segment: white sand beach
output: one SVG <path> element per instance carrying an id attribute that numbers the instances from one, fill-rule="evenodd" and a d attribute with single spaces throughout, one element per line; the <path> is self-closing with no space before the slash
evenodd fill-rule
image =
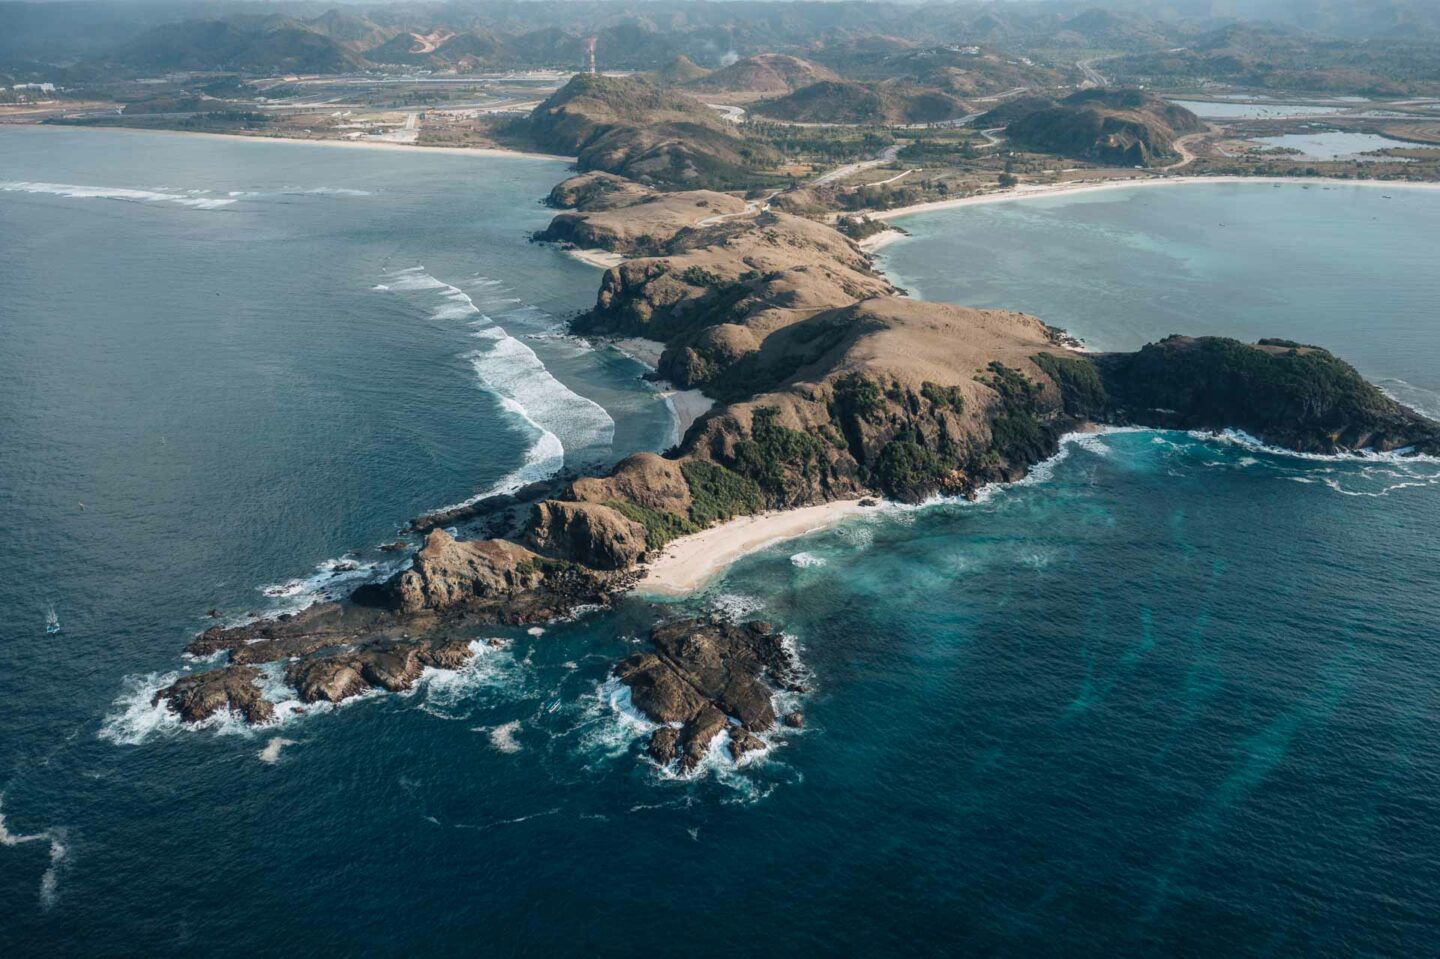
<path id="1" fill-rule="evenodd" d="M 872 219 L 887 221 L 910 215 L 938 210 L 1051 196 L 1089 193 L 1114 190 L 1202 184 L 1235 183 L 1286 185 L 1357 186 L 1373 188 L 1414 189 L 1440 189 L 1440 183 L 1428 182 L 1310 177 L 1185 176 L 1157 176 L 1095 181 L 1081 180 L 1055 184 L 1022 185 L 1010 190 L 918 204 L 868 213 Z"/>
<path id="2" fill-rule="evenodd" d="M 641 595 L 682 596 L 691 593 L 740 557 L 776 543 L 791 539 L 828 527 L 862 510 L 859 500 L 845 500 L 780 512 L 773 512 L 738 518 L 695 534 L 679 538 L 668 544 L 660 557 L 646 566 L 644 577 L 636 589 Z"/>
<path id="3" fill-rule="evenodd" d="M 660 396 L 668 406 L 672 416 L 672 429 L 666 443 L 667 447 L 678 445 L 694 421 L 714 407 L 714 401 L 698 389 L 680 390 L 665 381 L 659 381 L 655 384 Z M 665 345 L 657 341 L 636 337 L 614 339 L 611 343 L 615 348 L 653 371 L 657 368 Z"/>
<path id="4" fill-rule="evenodd" d="M 899 240 L 906 238 L 908 234 L 895 228 L 869 236 L 858 242 L 858 246 L 867 253 L 873 253 Z"/>
<path id="5" fill-rule="evenodd" d="M 574 259 L 591 266 L 606 270 L 619 265 L 624 262 L 626 258 L 623 254 L 597 249 L 566 248 L 565 252 Z"/>

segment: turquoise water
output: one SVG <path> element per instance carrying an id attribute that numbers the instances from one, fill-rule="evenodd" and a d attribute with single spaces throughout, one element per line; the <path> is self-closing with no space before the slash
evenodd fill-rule
<path id="1" fill-rule="evenodd" d="M 1220 183 L 1108 190 L 940 210 L 895 221 L 912 235 L 885 248 L 880 262 L 898 283 L 919 297 L 974 306 L 1019 309 L 1067 329 L 1097 350 L 1131 350 L 1175 332 L 1243 337 L 1287 337 L 1329 348 L 1406 401 L 1440 416 L 1440 319 L 1440 273 L 1433 268 L 1436 224 L 1440 222 L 1440 190 L 1386 185 Z"/>
<path id="2" fill-rule="evenodd" d="M 606 674 L 661 610 L 638 600 L 533 634 L 504 630 L 471 670 L 267 730 L 178 731 L 144 706 L 144 692 L 183 666 L 176 651 L 208 609 L 295 602 L 257 587 L 311 578 L 316 563 L 386 539 L 410 512 L 471 495 L 523 468 L 543 437 L 478 380 L 475 318 L 453 292 L 398 271 L 422 265 L 532 350 L 563 388 L 599 403 L 615 422 L 612 448 L 662 443 L 667 424 L 624 360 L 527 330 L 588 300 L 596 274 L 518 238 L 545 215 L 533 202 L 560 172 L 554 165 L 185 139 L 127 156 L 130 134 L 3 132 L 6 179 L 139 189 L 357 189 L 369 196 L 306 194 L 218 206 L 0 191 L 0 228 L 26 239 L 25 269 L 0 272 L 6 350 L 0 353 L 0 533 L 7 544 L 0 587 L 1 954 L 562 955 L 817 955 L 1420 955 L 1432 950 L 1440 907 L 1440 746 L 1432 731 L 1440 693 L 1435 657 L 1440 464 L 1306 460 L 1178 434 L 1115 433 L 1076 442 L 1031 480 L 975 503 L 887 510 L 751 557 L 682 608 L 761 614 L 786 624 L 812 677 L 806 728 L 741 770 L 719 760 L 693 781 L 665 778 L 639 759 L 645 729 L 620 708 Z M 1374 316 L 1402 313 L 1400 269 L 1377 259 L 1365 271 Z M 1403 362 L 1429 344 L 1390 325 L 1372 333 L 1374 357 Z M 43 635 L 43 605 L 54 601 L 66 630 Z M 1290 239 L 1325 240 L 1314 221 Z M 1127 233 L 1117 212 L 1104 235 Z"/>

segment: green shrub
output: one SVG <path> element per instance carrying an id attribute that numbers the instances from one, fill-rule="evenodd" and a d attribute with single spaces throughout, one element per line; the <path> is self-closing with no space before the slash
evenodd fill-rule
<path id="1" fill-rule="evenodd" d="M 725 467 L 707 461 L 692 460 L 682 463 L 681 469 L 691 493 L 690 521 L 698 529 L 740 515 L 747 515 L 759 512 L 764 506 L 763 495 L 755 482 Z"/>
<path id="2" fill-rule="evenodd" d="M 929 381 L 922 382 L 921 395 L 937 407 L 952 409 L 957 414 L 963 412 L 964 406 L 964 393 L 958 386 L 944 387 Z"/>
<path id="3" fill-rule="evenodd" d="M 626 501 L 612 500 L 604 504 L 645 527 L 647 549 L 652 550 L 659 549 L 676 537 L 699 531 L 698 527 L 688 519 L 679 515 L 643 506 Z"/>
<path id="4" fill-rule="evenodd" d="M 777 422 L 778 410 L 773 407 L 761 407 L 754 411 L 750 438 L 735 445 L 735 469 L 755 481 L 764 492 L 774 495 L 782 495 L 788 492 L 787 472 L 792 469 L 804 476 L 810 467 L 822 458 L 827 445 L 815 435 L 783 427 Z"/>
<path id="5" fill-rule="evenodd" d="M 1107 404 L 1106 394 L 1098 371 L 1092 362 L 1081 357 L 1059 356 L 1048 353 L 1042 353 L 1032 357 L 1036 365 L 1054 381 L 1060 389 L 1065 413 L 1074 416 L 1095 416 L 1103 412 Z"/>

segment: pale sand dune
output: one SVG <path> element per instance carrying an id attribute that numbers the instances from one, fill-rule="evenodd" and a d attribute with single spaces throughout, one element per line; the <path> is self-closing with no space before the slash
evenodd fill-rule
<path id="1" fill-rule="evenodd" d="M 738 518 L 707 530 L 671 541 L 658 559 L 647 565 L 645 575 L 637 587 L 638 593 L 661 596 L 683 596 L 695 590 L 738 558 L 773 544 L 825 528 L 860 511 L 860 500 L 845 500 L 792 510 Z"/>

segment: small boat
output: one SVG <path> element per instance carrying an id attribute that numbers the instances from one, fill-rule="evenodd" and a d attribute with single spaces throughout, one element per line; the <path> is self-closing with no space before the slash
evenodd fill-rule
<path id="1" fill-rule="evenodd" d="M 61 626 L 57 615 L 53 607 L 48 607 L 46 619 L 46 634 L 51 635 L 58 634 L 61 630 Z"/>

